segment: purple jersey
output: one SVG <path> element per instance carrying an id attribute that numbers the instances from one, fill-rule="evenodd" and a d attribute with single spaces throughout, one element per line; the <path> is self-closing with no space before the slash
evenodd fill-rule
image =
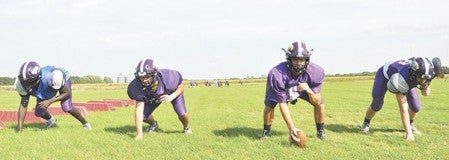
<path id="1" fill-rule="evenodd" d="M 143 86 L 138 80 L 139 79 L 135 79 L 128 85 L 128 89 L 127 91 L 129 98 L 138 101 L 143 101 L 145 106 L 144 109 L 144 113 L 143 117 L 145 121 L 152 113 L 161 103 L 160 99 L 159 101 L 160 96 L 172 94 L 178 87 L 178 86 L 182 84 L 182 76 L 178 71 L 166 69 L 159 69 L 157 75 L 158 85 L 156 91 L 152 91 L 147 87 Z M 181 94 L 171 102 L 176 113 L 180 116 L 184 115 L 187 111 L 185 105 L 184 96 Z"/>
<path id="2" fill-rule="evenodd" d="M 278 103 L 287 103 L 288 89 L 291 87 L 299 85 L 299 83 L 307 83 L 314 93 L 319 93 L 321 89 L 321 86 L 323 82 L 325 74 L 323 69 L 318 65 L 314 63 L 310 62 L 307 68 L 304 73 L 300 74 L 298 78 L 296 79 L 293 78 L 290 71 L 287 66 L 287 62 L 282 62 L 269 71 L 267 78 L 266 90 L 265 101 L 265 105 L 273 107 Z M 307 95 L 301 91 L 300 97 L 308 101 L 310 101 L 304 97 Z"/>
<path id="3" fill-rule="evenodd" d="M 405 94 L 407 97 L 407 101 L 411 110 L 417 113 L 420 109 L 420 103 L 416 87 L 417 87 L 417 83 L 416 79 L 412 79 L 410 76 L 411 61 L 410 60 L 402 60 L 386 63 L 384 66 L 380 67 L 376 74 L 373 87 L 372 94 L 372 101 L 370 106 L 373 111 L 379 111 L 382 107 L 384 102 L 384 98 L 387 90 L 390 90 L 392 92 Z"/>
<path id="4" fill-rule="evenodd" d="M 417 87 L 417 83 L 416 79 L 412 79 L 410 76 L 411 62 L 413 62 L 409 59 L 410 60 L 400 60 L 392 62 L 390 62 L 386 64 L 382 67 L 384 76 L 387 80 L 390 80 L 394 74 L 398 73 L 402 80 L 403 79 L 404 80 L 401 85 L 402 85 L 409 89 L 407 89 L 403 92 L 401 93 L 406 93 L 410 90 L 415 87 Z"/>
<path id="5" fill-rule="evenodd" d="M 180 73 L 178 71 L 165 69 L 160 69 L 159 71 L 158 69 L 158 74 L 157 78 L 159 83 L 156 92 L 152 91 L 146 87 L 140 84 L 137 79 L 135 79 L 129 84 L 128 89 L 128 96 L 132 99 L 139 101 L 152 102 L 157 102 L 160 96 L 173 93 L 182 82 L 182 77 Z"/>

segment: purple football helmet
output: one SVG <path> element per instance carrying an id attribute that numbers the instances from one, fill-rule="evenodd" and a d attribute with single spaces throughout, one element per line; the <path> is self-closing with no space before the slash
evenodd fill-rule
<path id="1" fill-rule="evenodd" d="M 418 77 L 423 79 L 423 81 L 422 82 L 418 82 L 419 86 L 417 87 L 421 89 L 427 88 L 430 84 L 431 80 L 435 77 L 434 66 L 432 62 L 427 58 L 419 57 L 415 57 L 417 58 L 412 58 L 411 66 L 410 71 L 410 78 L 414 81 L 416 81 Z"/>
<path id="2" fill-rule="evenodd" d="M 303 42 L 300 43 L 300 44 L 297 42 L 293 42 L 288 48 L 286 51 L 283 47 L 282 50 L 285 52 L 287 61 L 288 61 L 288 68 L 289 68 L 291 72 L 295 73 L 300 74 L 305 71 L 310 61 L 311 51 L 313 51 L 313 48 L 312 50 L 308 50 L 305 43 Z M 305 65 L 302 65 L 296 66 L 292 64 L 291 60 L 296 58 L 297 59 L 305 59 Z"/>
<path id="3" fill-rule="evenodd" d="M 434 66 L 432 62 L 427 58 L 419 57 L 417 57 L 412 59 L 411 68 L 411 73 L 413 76 L 422 78 L 426 80 L 430 80 L 434 78 L 435 75 L 434 70 Z"/>
<path id="4" fill-rule="evenodd" d="M 20 69 L 18 74 L 18 78 L 22 85 L 23 86 L 28 90 L 39 83 L 40 79 L 40 67 L 38 63 L 34 61 L 28 61 L 24 63 L 23 63 Z"/>
<path id="5" fill-rule="evenodd" d="M 157 69 L 153 63 L 153 60 L 151 59 L 144 59 L 139 62 L 137 66 L 134 74 L 136 78 L 139 82 L 145 86 L 148 86 L 154 83 L 157 77 Z M 139 79 L 143 77 L 151 77 L 152 79 L 153 80 L 149 83 L 145 83 Z"/>

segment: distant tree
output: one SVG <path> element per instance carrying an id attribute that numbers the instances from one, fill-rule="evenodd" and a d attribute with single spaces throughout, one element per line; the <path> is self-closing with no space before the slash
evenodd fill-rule
<path id="1" fill-rule="evenodd" d="M 0 77 L 0 85 L 13 85 L 14 84 L 15 78 L 7 77 Z"/>
<path id="2" fill-rule="evenodd" d="M 442 66 L 442 69 L 445 74 L 449 74 L 449 68 L 446 66 Z"/>
<path id="3" fill-rule="evenodd" d="M 113 82 L 112 78 L 108 77 L 104 77 L 103 80 L 103 82 L 108 83 L 113 83 Z"/>
<path id="4" fill-rule="evenodd" d="M 89 76 L 83 76 L 87 78 L 89 83 L 102 83 L 103 81 L 103 79 L 99 76 L 87 75 Z"/>
<path id="5" fill-rule="evenodd" d="M 366 72 L 357 73 L 353 73 L 341 74 L 327 75 L 325 76 L 336 77 L 344 77 L 359 76 L 373 76 L 377 73 L 376 72 L 372 72 L 364 71 Z"/>
<path id="6" fill-rule="evenodd" d="M 75 76 L 71 76 L 71 80 L 73 84 L 80 84 L 84 83 L 81 77 Z"/>
<path id="7" fill-rule="evenodd" d="M 88 75 L 86 76 L 81 77 L 75 76 L 73 76 L 71 77 L 72 83 L 76 84 L 80 84 L 95 83 L 104 83 L 104 80 L 100 77 L 98 76 Z"/>

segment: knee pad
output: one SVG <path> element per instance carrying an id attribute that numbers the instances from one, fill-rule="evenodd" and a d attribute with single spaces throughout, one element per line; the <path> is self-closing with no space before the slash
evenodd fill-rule
<path id="1" fill-rule="evenodd" d="M 370 107 L 373 111 L 377 112 L 377 111 L 381 110 L 382 107 L 384 102 L 383 100 L 376 100 L 374 99 L 371 104 Z"/>
<path id="2" fill-rule="evenodd" d="M 410 105 L 409 108 L 410 110 L 416 113 L 420 111 L 420 106 L 416 106 Z"/>

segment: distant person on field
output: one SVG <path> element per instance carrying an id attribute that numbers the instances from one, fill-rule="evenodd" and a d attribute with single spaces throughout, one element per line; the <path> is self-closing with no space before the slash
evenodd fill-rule
<path id="1" fill-rule="evenodd" d="M 314 63 L 310 62 L 311 50 L 307 48 L 305 43 L 301 42 L 293 42 L 288 48 L 287 50 L 283 49 L 286 56 L 286 61 L 279 64 L 270 70 L 267 77 L 265 100 L 265 107 L 263 115 L 264 125 L 261 140 L 262 140 L 270 136 L 271 127 L 274 116 L 274 109 L 278 103 L 283 118 L 286 123 L 289 130 L 291 132 L 298 130 L 295 126 L 291 117 L 287 103 L 296 104 L 298 97 L 312 104 L 314 108 L 314 114 L 317 132 L 317 137 L 321 139 L 326 139 L 327 137 L 324 130 L 324 117 L 325 119 L 323 99 L 320 94 L 321 86 L 323 82 L 325 73 L 321 67 Z"/>
<path id="2" fill-rule="evenodd" d="M 136 139 L 141 139 L 143 132 L 142 126 L 144 122 L 149 124 L 145 131 L 150 132 L 154 131 L 158 128 L 158 124 L 151 113 L 162 103 L 171 103 L 183 126 L 183 132 L 190 135 L 192 131 L 189 125 L 189 114 L 186 109 L 183 93 L 184 91 L 182 75 L 177 70 L 163 69 L 157 69 L 152 59 L 144 59 L 138 63 L 135 72 L 135 79 L 129 84 L 127 92 L 129 97 L 134 100 L 136 100 L 135 121 L 136 127 Z"/>
<path id="3" fill-rule="evenodd" d="M 370 124 L 371 120 L 375 115 L 382 108 L 385 94 L 387 90 L 394 94 L 395 94 L 399 107 L 402 123 L 406 133 L 406 139 L 413 142 L 415 139 L 413 134 L 421 134 L 414 124 L 414 120 L 421 107 L 417 91 L 420 90 L 423 96 L 427 96 L 431 94 L 430 83 L 436 76 L 443 77 L 440 60 L 438 58 L 434 58 L 431 62 L 428 58 L 422 57 L 415 57 L 405 60 L 401 60 L 387 63 L 383 66 L 379 68 L 375 77 L 372 93 L 372 101 L 370 105 L 367 109 L 364 121 L 361 127 L 361 133 L 369 133 Z"/>
<path id="4" fill-rule="evenodd" d="M 41 68 L 38 63 L 31 61 L 26 61 L 21 67 L 19 71 L 18 78 L 15 82 L 15 89 L 21 97 L 18 113 L 18 122 L 17 131 L 21 133 L 23 124 L 27 111 L 28 102 L 31 95 L 36 97 L 37 101 L 35 108 L 35 115 L 46 120 L 45 127 L 49 128 L 57 123 L 57 119 L 48 112 L 47 109 L 52 103 L 59 101 L 64 112 L 67 112 L 80 121 L 85 129 L 91 130 L 91 126 L 76 108 L 75 109 L 72 103 L 72 93 L 71 82 L 69 73 L 65 69 L 52 66 L 46 66 Z"/>
<path id="5" fill-rule="evenodd" d="M 225 82 L 225 86 L 229 87 L 230 85 L 230 83 L 227 79 Z"/>

